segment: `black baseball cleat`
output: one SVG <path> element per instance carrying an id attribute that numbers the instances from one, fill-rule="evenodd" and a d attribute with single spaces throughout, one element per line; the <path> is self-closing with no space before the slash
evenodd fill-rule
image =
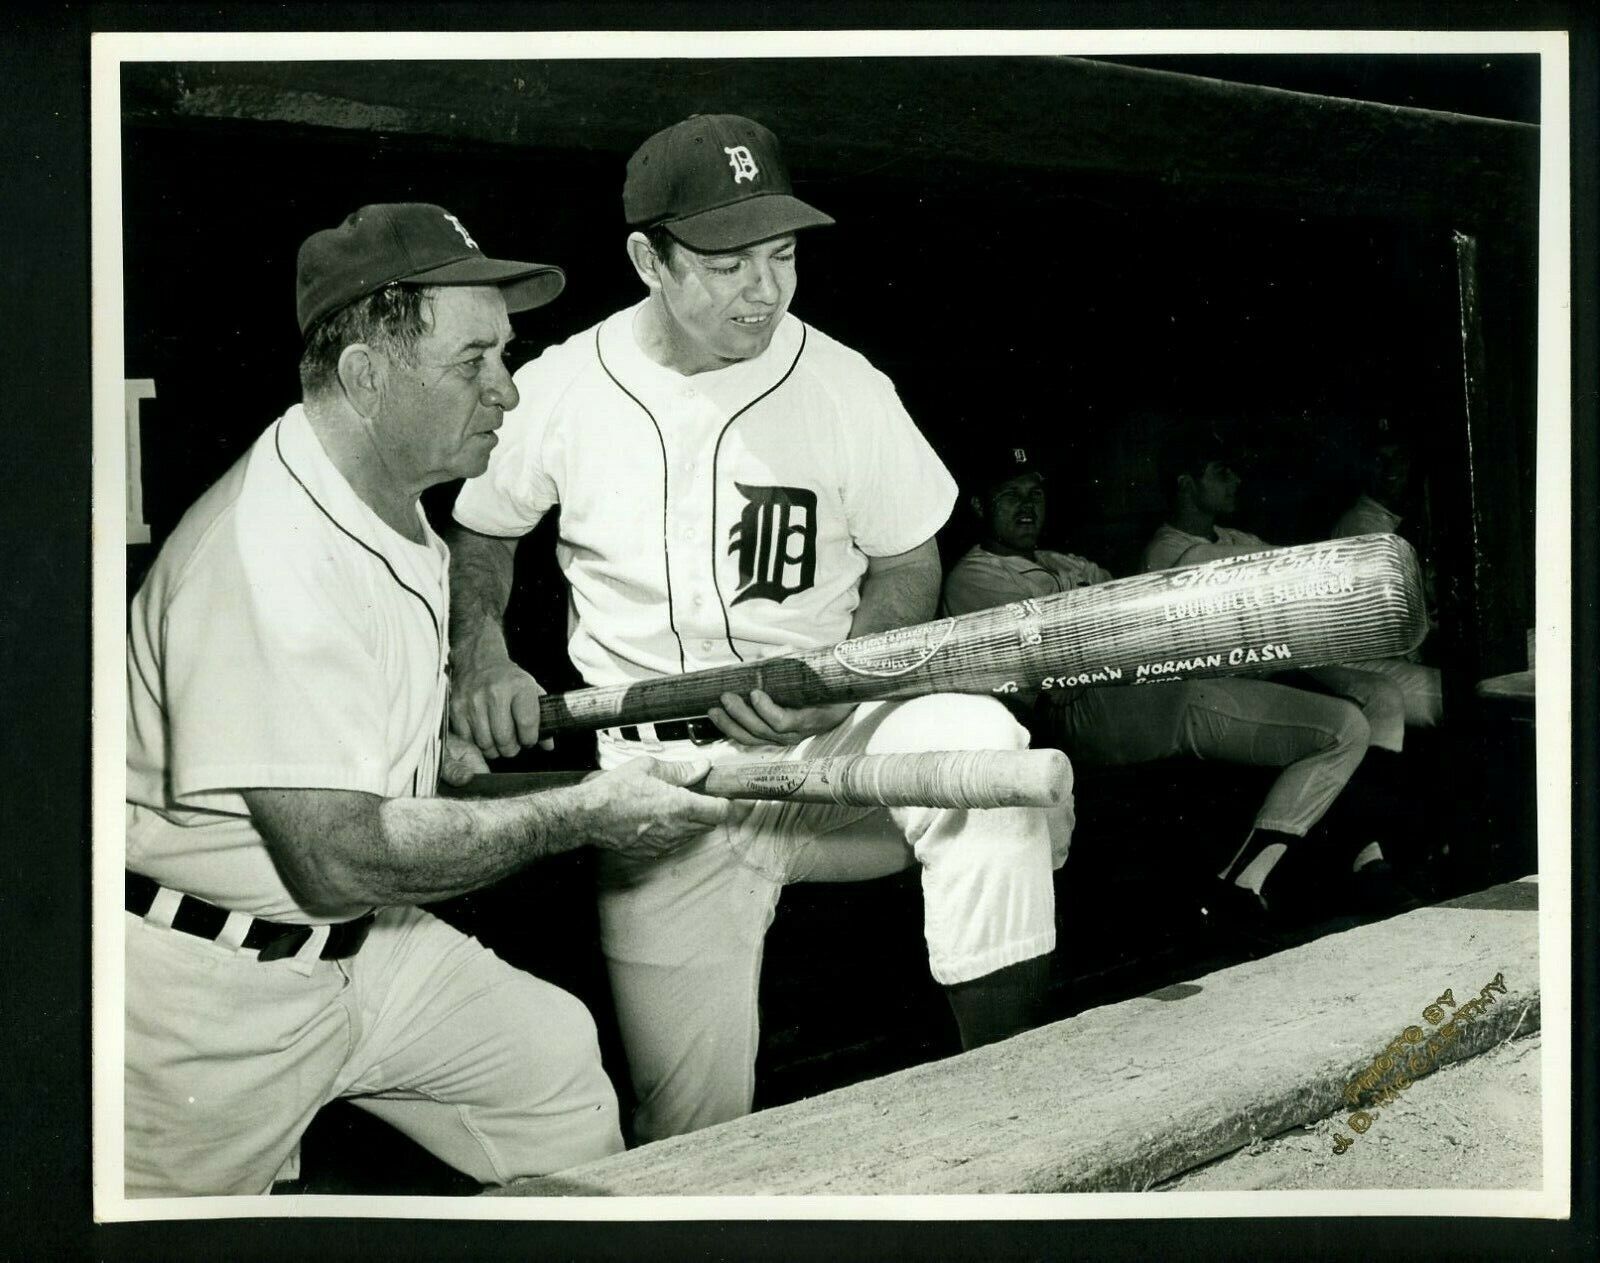
<path id="1" fill-rule="evenodd" d="M 1406 886 L 1392 866 L 1385 860 L 1379 859 L 1365 865 L 1351 874 L 1350 885 L 1354 910 L 1367 919 L 1384 919 L 1423 907 L 1423 903 L 1410 888 Z"/>
<path id="2" fill-rule="evenodd" d="M 1233 882 L 1214 878 L 1208 882 L 1200 897 L 1198 910 L 1201 924 L 1206 931 L 1251 949 L 1274 950 L 1281 945 L 1278 920 L 1262 896 Z"/>

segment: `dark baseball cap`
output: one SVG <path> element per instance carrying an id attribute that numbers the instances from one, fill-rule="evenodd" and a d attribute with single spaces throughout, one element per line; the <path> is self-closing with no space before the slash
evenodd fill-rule
<path id="1" fill-rule="evenodd" d="M 651 135 L 628 161 L 623 197 L 626 222 L 634 228 L 663 227 L 690 248 L 703 252 L 733 250 L 804 228 L 831 225 L 835 220 L 793 196 L 790 178 L 774 134 L 757 122 L 737 115 L 696 115 Z"/>
<path id="2" fill-rule="evenodd" d="M 517 312 L 539 307 L 555 298 L 565 286 L 564 272 L 554 265 L 487 258 L 460 220 L 439 206 L 419 203 L 365 205 L 347 217 L 339 227 L 316 232 L 300 246 L 297 265 L 297 317 L 302 334 L 331 312 L 392 282 L 439 286 L 498 286 L 504 294 L 508 311 Z"/>
<path id="3" fill-rule="evenodd" d="M 974 453 L 967 465 L 967 483 L 970 491 L 980 496 L 991 495 L 1008 481 L 1029 474 L 1034 475 L 1043 480 L 1045 476 L 1033 452 L 1021 443 L 1005 443 L 984 448 Z"/>

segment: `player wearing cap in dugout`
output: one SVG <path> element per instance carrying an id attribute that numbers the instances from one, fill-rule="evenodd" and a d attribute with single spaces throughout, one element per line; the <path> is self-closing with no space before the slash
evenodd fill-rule
<path id="1" fill-rule="evenodd" d="M 1158 686 L 1049 690 L 1018 700 L 1041 739 L 1066 751 L 1077 767 L 1124 766 L 1178 755 L 1280 769 L 1254 818 L 1252 828 L 1202 900 L 1214 922 L 1231 928 L 1255 926 L 1286 913 L 1281 862 L 1293 854 L 1305 876 L 1303 840 L 1323 818 L 1368 754 L 1368 723 L 1353 703 L 1279 683 L 1241 677 L 1163 682 Z M 943 589 L 943 612 L 958 615 L 1032 597 L 1040 597 L 1111 580 L 1110 572 L 1085 558 L 1038 547 L 1046 519 L 1046 480 L 1025 446 L 988 448 L 972 465 L 969 506 L 980 524 L 981 540 L 952 566 Z M 1344 900 L 1370 913 L 1393 912 L 1415 904 L 1362 824 L 1355 846 Z"/>
<path id="2" fill-rule="evenodd" d="M 933 617 L 941 573 L 934 537 L 955 503 L 955 484 L 905 412 L 890 381 L 863 357 L 792 315 L 798 233 L 833 221 L 795 197 L 774 136 L 741 116 L 695 116 L 650 137 L 629 160 L 624 194 L 628 252 L 648 295 L 521 368 L 515 380 L 524 398 L 483 476 L 467 482 L 455 506 L 452 630 L 457 676 L 451 722 L 489 754 L 510 755 L 538 740 L 538 684 L 509 660 L 501 630 L 518 539 L 559 506 L 558 560 L 570 584 L 570 654 L 588 683 L 606 686 L 808 649 Z M 948 993 L 965 1047 L 1003 1037 L 1033 1022 L 1055 940 L 1052 871 L 1065 857 L 1072 811 L 856 809 L 763 802 L 663 863 L 609 857 L 601 866 L 601 936 L 637 1099 L 635 1138 L 648 1141 L 743 1115 L 752 1104 L 761 944 L 786 881 L 872 878 L 921 863 L 930 969 Z M 941 695 L 909 701 L 787 710 L 759 692 L 725 696 L 708 717 L 603 731 L 597 740 L 602 768 L 645 748 L 663 758 L 754 756 L 775 760 L 866 752 L 1025 747 L 1027 733 L 991 698 Z"/>
<path id="3" fill-rule="evenodd" d="M 125 1182 L 127 1196 L 260 1193 L 297 1168 L 299 1138 L 321 1104 L 346 1096 L 485 1185 L 557 1170 L 622 1148 L 616 1094 L 601 1067 L 592 1017 L 576 998 L 517 969 L 417 906 L 496 881 L 533 858 L 588 843 L 644 858 L 661 854 L 723 819 L 727 804 L 677 787 L 709 765 L 635 763 L 575 788 L 490 803 L 432 798 L 440 764 L 455 782 L 486 766 L 474 747 L 446 733 L 448 555 L 417 502 L 427 485 L 481 472 L 518 394 L 503 364 L 512 313 L 550 302 L 564 285 L 559 268 L 485 258 L 461 221 L 435 205 L 370 205 L 303 243 L 297 269 L 303 395 L 184 516 L 131 604 L 128 647 Z"/>
<path id="4" fill-rule="evenodd" d="M 1405 825 L 1409 804 L 1425 786 L 1426 750 L 1420 762 L 1412 751 L 1402 755 L 1408 729 L 1428 729 L 1440 724 L 1442 714 L 1440 673 L 1436 668 L 1402 658 L 1313 667 L 1303 674 L 1322 688 L 1359 706 L 1369 726 L 1369 748 L 1360 776 L 1359 799 L 1367 816 L 1398 850 L 1423 851 L 1418 824 Z M 1249 531 L 1225 524 L 1237 510 L 1238 492 L 1243 480 L 1236 470 L 1237 456 L 1228 435 L 1204 424 L 1185 427 L 1163 448 L 1160 476 L 1168 501 L 1168 514 L 1145 548 L 1142 563 L 1146 571 L 1213 560 L 1272 547 Z"/>

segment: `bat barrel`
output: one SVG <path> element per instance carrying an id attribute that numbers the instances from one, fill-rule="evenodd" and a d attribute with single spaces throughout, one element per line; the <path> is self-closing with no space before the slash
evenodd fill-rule
<path id="1" fill-rule="evenodd" d="M 786 707 L 916 696 L 939 692 L 1004 694 L 1279 671 L 1403 655 L 1418 645 L 1428 630 L 1419 569 L 1411 545 L 1393 535 L 1369 535 L 1261 552 L 1136 576 L 853 639 L 834 646 L 739 665 L 542 697 L 541 730 L 605 727 L 704 715 L 726 691 L 745 695 L 758 687 Z"/>

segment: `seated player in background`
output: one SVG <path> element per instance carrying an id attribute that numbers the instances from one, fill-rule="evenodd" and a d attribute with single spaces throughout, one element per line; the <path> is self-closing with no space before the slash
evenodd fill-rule
<path id="1" fill-rule="evenodd" d="M 1362 471 L 1363 491 L 1335 522 L 1330 538 L 1341 538 L 1372 533 L 1402 534 L 1412 490 L 1412 463 L 1410 445 L 1381 418 L 1366 439 Z M 1364 661 L 1361 667 L 1387 675 L 1404 691 L 1407 725 L 1415 727 L 1435 727 L 1440 721 L 1443 711 L 1441 676 L 1436 668 L 1421 665 L 1420 647 L 1402 657 Z M 1436 625 L 1434 572 L 1423 550 L 1418 548 L 1430 626 Z"/>
<path id="2" fill-rule="evenodd" d="M 1050 690 L 1017 699 L 1039 745 L 1063 748 L 1077 766 L 1124 766 L 1179 755 L 1281 769 L 1256 814 L 1253 827 L 1218 878 L 1220 889 L 1207 893 L 1207 906 L 1222 919 L 1259 920 L 1265 912 L 1281 913 L 1272 878 L 1340 794 L 1367 752 L 1368 726 L 1360 711 L 1348 701 L 1258 679 L 1224 678 L 1131 686 Z M 980 522 L 981 541 L 955 563 L 944 581 L 943 612 L 958 615 L 1029 597 L 1041 597 L 1110 580 L 1110 572 L 1083 557 L 1039 548 L 1046 512 L 1045 481 L 1024 448 L 1008 446 L 978 462 L 967 503 Z M 1375 842 L 1367 844 L 1352 858 L 1348 900 L 1364 911 L 1391 911 L 1410 902 Z"/>
<path id="3" fill-rule="evenodd" d="M 1411 454 L 1409 445 L 1393 431 L 1386 419 L 1379 419 L 1365 441 L 1362 462 L 1362 491 L 1336 522 L 1332 534 L 1336 538 L 1371 533 L 1399 533 L 1411 487 Z"/>
<path id="4" fill-rule="evenodd" d="M 1168 518 L 1156 531 L 1144 551 L 1142 569 L 1146 572 L 1247 553 L 1275 547 L 1254 534 L 1222 523 L 1237 511 L 1237 498 L 1242 479 L 1233 466 L 1227 444 L 1208 426 L 1197 425 L 1171 443 L 1163 454 L 1162 483 L 1170 505 Z M 1321 686 L 1358 704 L 1369 722 L 1371 748 L 1397 753 L 1403 748 L 1405 727 L 1434 727 L 1440 718 L 1438 670 L 1396 658 L 1382 662 L 1318 667 L 1305 673 Z"/>

